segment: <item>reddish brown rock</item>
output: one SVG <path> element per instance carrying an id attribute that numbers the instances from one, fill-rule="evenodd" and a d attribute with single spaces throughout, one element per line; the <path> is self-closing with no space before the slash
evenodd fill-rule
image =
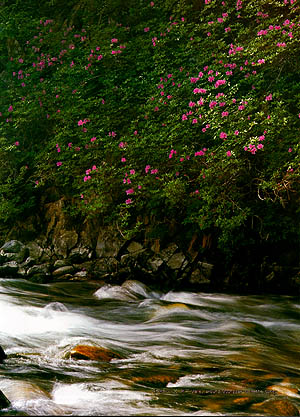
<path id="1" fill-rule="evenodd" d="M 112 360 L 113 359 L 122 359 L 122 357 L 118 354 L 108 349 L 101 347 L 92 346 L 86 345 L 76 345 L 69 354 L 68 356 L 73 359 L 92 360 L 108 362 Z"/>
<path id="2" fill-rule="evenodd" d="M 133 377 L 132 380 L 133 382 L 145 385 L 159 387 L 166 387 L 166 385 L 170 382 L 174 383 L 176 382 L 178 378 L 172 375 L 158 374 L 159 375 L 143 376 Z"/>
<path id="3" fill-rule="evenodd" d="M 262 412 L 268 414 L 266 415 L 279 416 L 299 416 L 299 411 L 298 409 L 291 401 L 287 400 L 274 399 L 270 399 L 265 401 L 261 403 L 254 404 L 251 406 L 251 410 L 258 412 Z"/>

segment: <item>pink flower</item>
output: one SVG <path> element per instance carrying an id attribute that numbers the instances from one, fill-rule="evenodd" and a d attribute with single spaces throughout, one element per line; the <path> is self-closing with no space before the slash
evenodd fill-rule
<path id="1" fill-rule="evenodd" d="M 72 143 L 68 143 L 68 147 L 71 148 L 73 144 Z"/>
<path id="2" fill-rule="evenodd" d="M 145 171 L 147 174 L 150 169 L 152 167 L 150 165 L 146 165 L 145 170 Z"/>
<path id="3" fill-rule="evenodd" d="M 134 193 L 134 189 L 132 188 L 127 190 L 126 189 L 126 193 L 127 195 L 132 194 Z"/>
<path id="4" fill-rule="evenodd" d="M 96 137 L 93 137 L 89 140 L 92 142 L 96 141 Z"/>
<path id="5" fill-rule="evenodd" d="M 239 135 L 239 131 L 237 130 L 235 130 L 234 134 L 237 135 Z"/>
<path id="6" fill-rule="evenodd" d="M 96 165 L 93 165 L 92 168 L 92 170 L 97 170 L 97 169 Z"/>
<path id="7" fill-rule="evenodd" d="M 128 199 L 124 202 L 128 205 L 132 203 L 133 202 L 132 199 L 128 198 L 130 199 Z"/>
<path id="8" fill-rule="evenodd" d="M 192 124 L 194 124 L 198 123 L 198 120 L 197 119 L 193 119 L 192 122 Z"/>
<path id="9" fill-rule="evenodd" d="M 272 99 L 272 94 L 269 94 L 269 95 L 265 97 L 266 102 L 267 101 L 271 101 Z"/>
<path id="10" fill-rule="evenodd" d="M 220 134 L 220 138 L 222 139 L 226 139 L 227 138 L 227 134 L 225 132 L 221 132 Z"/>
<path id="11" fill-rule="evenodd" d="M 118 41 L 118 39 L 114 38 L 112 38 L 111 41 L 111 43 L 117 43 Z"/>
<path id="12" fill-rule="evenodd" d="M 187 120 L 188 119 L 186 115 L 184 113 L 182 116 L 182 120 Z"/>
<path id="13" fill-rule="evenodd" d="M 8 112 L 12 112 L 13 111 L 13 107 L 11 104 L 8 109 Z"/>
<path id="14" fill-rule="evenodd" d="M 121 160 L 121 162 L 126 162 L 126 158 L 122 157 Z"/>
<path id="15" fill-rule="evenodd" d="M 135 174 L 135 170 L 133 169 L 131 169 L 130 172 L 131 175 L 134 175 Z"/>
<path id="16" fill-rule="evenodd" d="M 257 145 L 257 149 L 261 149 L 265 146 L 264 145 L 260 143 L 260 144 Z"/>
<path id="17" fill-rule="evenodd" d="M 15 144 L 15 146 L 19 146 L 19 141 L 16 141 Z"/>
<path id="18" fill-rule="evenodd" d="M 145 27 L 144 30 L 144 32 L 148 32 L 150 28 L 149 27 Z"/>
<path id="19" fill-rule="evenodd" d="M 231 151 L 227 151 L 226 154 L 229 158 L 232 154 Z"/>
<path id="20" fill-rule="evenodd" d="M 289 147 L 288 152 L 292 152 L 292 148 L 290 148 Z"/>
<path id="21" fill-rule="evenodd" d="M 227 117 L 229 113 L 227 112 L 229 111 L 225 111 L 223 112 L 222 113 L 222 117 Z"/>
<path id="22" fill-rule="evenodd" d="M 58 167 L 62 165 L 62 162 L 58 161 L 60 162 L 57 162 L 56 164 Z"/>
<path id="23" fill-rule="evenodd" d="M 85 123 L 81 120 L 78 121 L 78 126 L 81 126 Z"/>

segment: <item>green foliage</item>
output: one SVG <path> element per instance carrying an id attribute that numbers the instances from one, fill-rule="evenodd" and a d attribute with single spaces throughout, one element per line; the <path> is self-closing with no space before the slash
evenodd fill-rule
<path id="1" fill-rule="evenodd" d="M 214 234 L 220 249 L 229 257 L 247 236 L 249 226 L 257 241 L 276 240 L 278 236 L 299 241 L 299 183 L 300 80 L 299 75 L 300 29 L 297 19 L 299 8 L 294 1 L 274 0 L 259 4 L 253 0 L 224 3 L 212 0 L 200 3 L 186 0 L 174 2 L 132 0 L 128 1 L 68 0 L 63 6 L 56 0 L 37 2 L 5 1 L 0 14 L 0 130 L 1 186 L 0 219 L 10 224 L 30 211 L 38 209 L 41 197 L 51 186 L 73 201 L 72 214 L 82 216 L 101 216 L 108 222 L 118 221 L 124 236 L 136 232 L 142 226 L 135 221 L 139 214 L 154 216 L 158 223 L 170 217 L 191 228 Z"/>

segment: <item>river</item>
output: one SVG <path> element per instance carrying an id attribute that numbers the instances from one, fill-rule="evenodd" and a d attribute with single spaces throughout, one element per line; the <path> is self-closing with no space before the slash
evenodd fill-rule
<path id="1" fill-rule="evenodd" d="M 123 287 L 102 286 L 96 281 L 39 284 L 20 279 L 0 279 L 0 343 L 8 357 L 0 367 L 0 388 L 11 402 L 11 407 L 0 411 L 0 415 L 128 415 L 205 416 L 230 415 L 234 416 L 269 415 L 262 403 L 268 404 L 274 400 L 284 400 L 300 409 L 299 387 L 300 383 L 300 351 L 299 298 L 295 296 L 250 295 L 244 296 L 225 294 L 179 292 L 152 292 L 137 282 L 130 282 Z M 107 362 L 72 359 L 66 355 L 78 344 L 105 347 L 119 353 L 123 358 Z"/>

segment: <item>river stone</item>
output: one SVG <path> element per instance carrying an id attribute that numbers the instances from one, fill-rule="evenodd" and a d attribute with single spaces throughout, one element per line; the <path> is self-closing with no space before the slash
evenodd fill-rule
<path id="1" fill-rule="evenodd" d="M 261 403 L 254 404 L 252 405 L 250 410 L 272 416 L 299 416 L 299 411 L 297 407 L 290 401 L 289 400 L 277 399 L 269 399 Z"/>
<path id="2" fill-rule="evenodd" d="M 72 249 L 68 257 L 71 263 L 81 263 L 87 261 L 92 258 L 92 253 L 89 248 L 83 247 L 77 247 Z"/>
<path id="3" fill-rule="evenodd" d="M 112 351 L 112 350 L 101 347 L 92 346 L 86 345 L 76 345 L 67 356 L 73 359 L 93 360 L 100 361 L 109 362 L 113 359 L 122 359 L 122 357 L 117 353 Z"/>
<path id="4" fill-rule="evenodd" d="M 53 276 L 56 277 L 61 276 L 67 274 L 71 274 L 75 272 L 75 268 L 71 265 L 67 266 L 64 266 L 54 270 L 52 273 Z"/>
<path id="5" fill-rule="evenodd" d="M 59 259 L 54 262 L 54 268 L 62 268 L 60 267 L 70 266 L 70 263 L 68 259 Z"/>
<path id="6" fill-rule="evenodd" d="M 164 262 L 168 262 L 169 260 L 176 251 L 178 248 L 178 247 L 175 243 L 171 243 L 164 249 L 160 252 L 160 255 Z"/>
<path id="7" fill-rule="evenodd" d="M 143 246 L 139 243 L 135 241 L 133 241 L 128 245 L 127 250 L 130 254 L 131 253 L 141 252 L 143 250 Z"/>
<path id="8" fill-rule="evenodd" d="M 5 253 L 4 257 L 6 258 L 6 262 L 16 261 L 18 263 L 22 263 L 27 257 L 29 253 L 28 249 L 24 246 L 19 252 L 15 253 L 9 252 Z M 3 262 L 3 257 L 2 260 Z"/>
<path id="9" fill-rule="evenodd" d="M 158 270 L 164 262 L 163 261 L 160 257 L 154 257 L 148 261 L 148 264 L 153 272 L 157 272 Z"/>
<path id="10" fill-rule="evenodd" d="M 25 246 L 22 242 L 16 240 L 12 240 L 7 242 L 1 247 L 1 251 L 2 250 L 7 253 L 17 253 L 21 251 Z"/>
<path id="11" fill-rule="evenodd" d="M 41 264 L 39 265 L 34 265 L 27 270 L 27 274 L 28 276 L 39 275 L 48 275 L 49 273 L 49 264 Z"/>
<path id="12" fill-rule="evenodd" d="M 58 234 L 58 232 L 54 234 L 53 240 L 54 250 L 56 254 L 61 255 L 65 258 L 68 256 L 68 252 L 73 248 L 75 247 L 78 241 L 78 235 L 76 231 L 74 230 L 64 230 L 62 229 Z"/>
<path id="13" fill-rule="evenodd" d="M 30 242 L 25 246 L 28 248 L 29 252 L 29 256 L 36 261 L 40 259 L 43 253 L 43 249 L 35 242 Z"/>
<path id="14" fill-rule="evenodd" d="M 159 375 L 145 376 L 141 376 L 133 377 L 132 380 L 133 382 L 144 385 L 152 387 L 162 388 L 167 386 L 167 384 L 171 382 L 174 383 L 179 379 L 175 376 L 162 374 L 157 374 Z"/>
<path id="15" fill-rule="evenodd" d="M 96 247 L 96 254 L 98 258 L 103 258 L 110 257 L 115 258 L 118 256 L 119 252 L 124 244 L 124 239 L 121 238 L 119 233 L 115 229 L 111 228 L 106 228 L 102 227 L 99 232 Z"/>
<path id="16" fill-rule="evenodd" d="M 4 276 L 13 277 L 17 276 L 18 272 L 19 266 L 16 261 L 12 261 L 6 263 L 1 266 L 0 267 L 0 277 L 6 277 Z"/>
<path id="17" fill-rule="evenodd" d="M 7 356 L 4 351 L 2 347 L 0 345 L 0 363 L 3 363 L 3 360 L 7 358 Z"/>
<path id="18" fill-rule="evenodd" d="M 11 404 L 7 397 L 5 396 L 1 390 L 0 391 L 0 409 L 8 408 L 10 405 Z"/>
<path id="19" fill-rule="evenodd" d="M 185 260 L 185 255 L 181 252 L 180 252 L 172 255 L 170 259 L 168 260 L 167 265 L 172 269 L 180 269 L 182 266 Z"/>

